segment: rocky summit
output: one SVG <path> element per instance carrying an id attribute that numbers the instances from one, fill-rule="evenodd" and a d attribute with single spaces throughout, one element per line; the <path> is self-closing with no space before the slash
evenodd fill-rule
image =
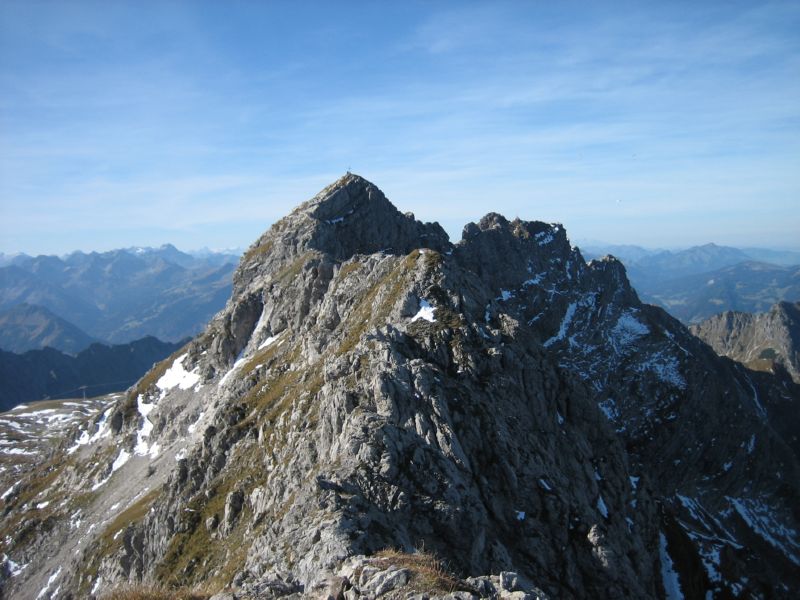
<path id="1" fill-rule="evenodd" d="M 560 225 L 514 220 L 493 213 L 465 227 L 461 241 L 453 245 L 438 224 L 424 224 L 397 210 L 374 184 L 349 173 L 271 227 L 245 253 L 236 272 L 231 299 L 201 335 L 149 372 L 134 388 L 68 434 L 2 494 L 2 586 L 7 598 L 98 598 L 130 582 L 196 588 L 217 599 L 296 597 L 349 598 L 792 598 L 800 587 L 799 480 L 797 449 L 785 437 L 797 429 L 796 391 L 719 356 L 661 309 L 640 303 L 620 262 L 610 257 L 586 263 Z"/>

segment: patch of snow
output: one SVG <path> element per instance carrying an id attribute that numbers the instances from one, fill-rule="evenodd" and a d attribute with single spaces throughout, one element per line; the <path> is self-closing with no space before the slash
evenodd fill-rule
<path id="1" fill-rule="evenodd" d="M 504 289 L 501 289 L 501 296 L 498 298 L 503 301 L 507 301 L 513 296 L 512 292 Z"/>
<path id="2" fill-rule="evenodd" d="M 549 485 L 547 481 L 541 478 L 538 481 L 541 487 L 546 491 L 552 491 L 552 487 Z"/>
<path id="3" fill-rule="evenodd" d="M 752 454 L 754 450 L 755 446 L 756 435 L 752 434 L 750 439 L 747 445 L 747 450 L 748 454 Z"/>
<path id="4" fill-rule="evenodd" d="M 192 434 L 196 431 L 197 427 L 203 418 L 205 414 L 205 411 L 201 411 L 198 416 L 196 420 L 193 424 L 189 425 L 188 430 L 189 433 Z"/>
<path id="5" fill-rule="evenodd" d="M 684 600 L 677 572 L 675 571 L 674 564 L 667 550 L 667 540 L 663 533 L 659 532 L 659 551 L 662 581 L 666 596 L 666 600 Z"/>
<path id="6" fill-rule="evenodd" d="M 561 412 L 556 411 L 556 415 L 557 421 L 559 425 L 563 425 L 565 421 L 564 417 L 559 413 Z"/>
<path id="7" fill-rule="evenodd" d="M 718 536 L 726 543 L 737 549 L 742 549 L 741 545 L 737 543 L 734 536 L 708 511 L 697 500 L 693 498 L 677 494 L 677 498 L 695 521 L 701 525 L 709 534 L 714 534 Z"/>
<path id="8" fill-rule="evenodd" d="M 733 462 L 731 461 L 727 461 L 729 462 L 724 463 L 722 469 L 723 467 L 723 471 L 727 472 L 731 469 Z"/>
<path id="9" fill-rule="evenodd" d="M 430 322 L 435 322 L 435 318 L 434 313 L 435 309 L 428 301 L 424 299 L 420 299 L 419 304 L 420 308 L 416 315 L 412 317 L 411 322 L 414 322 L 420 319 L 426 320 Z"/>
<path id="10" fill-rule="evenodd" d="M 680 372 L 678 360 L 675 357 L 661 353 L 657 353 L 644 360 L 641 361 L 634 367 L 637 372 L 642 373 L 646 371 L 650 371 L 661 381 L 672 385 L 680 389 L 686 389 L 686 383 Z"/>
<path id="11" fill-rule="evenodd" d="M 751 530 L 781 552 L 796 565 L 800 566 L 800 559 L 797 554 L 800 550 L 800 543 L 797 539 L 797 531 L 785 526 L 777 519 L 768 505 L 761 501 L 752 499 L 745 499 L 726 497 L 738 514 L 745 522 Z"/>
<path id="12" fill-rule="evenodd" d="M 89 435 L 89 429 L 84 429 L 79 437 L 74 444 L 67 449 L 67 454 L 72 454 L 79 448 L 88 444 L 92 444 L 100 439 L 111 435 L 111 431 L 108 426 L 108 415 L 110 415 L 113 408 L 108 408 L 96 423 L 97 429 L 92 435 Z"/>
<path id="13" fill-rule="evenodd" d="M 157 443 L 153 443 L 150 448 L 149 453 L 148 453 L 151 459 L 155 459 L 158 455 L 160 451 L 160 445 Z"/>
<path id="14" fill-rule="evenodd" d="M 574 316 L 578 304 L 574 302 L 569 304 L 566 310 L 559 329 L 559 332 L 554 336 L 545 341 L 543 345 L 549 347 L 558 341 L 563 339 Z"/>
<path id="15" fill-rule="evenodd" d="M 640 479 L 640 477 L 633 476 L 629 476 L 629 480 L 633 491 L 637 491 L 638 483 Z"/>
<path id="16" fill-rule="evenodd" d="M 175 460 L 178 461 L 185 459 L 187 455 L 187 451 L 186 448 L 182 448 L 176 453 L 175 458 Z"/>
<path id="17" fill-rule="evenodd" d="M 60 574 L 62 570 L 62 567 L 58 567 L 58 568 L 51 576 L 48 580 L 47 584 L 42 589 L 36 597 L 37 599 L 46 597 L 50 597 L 48 593 L 50 586 L 53 584 Z"/>
<path id="18" fill-rule="evenodd" d="M 745 375 L 745 376 L 753 394 L 753 401 L 759 413 L 762 418 L 766 418 L 766 411 L 761 403 L 756 389 L 749 377 L 750 376 Z"/>
<path id="19" fill-rule="evenodd" d="M 137 400 L 137 404 L 138 410 L 142 418 L 142 423 L 137 433 L 137 441 L 134 450 L 134 454 L 140 456 L 146 456 L 150 451 L 150 447 L 147 441 L 153 429 L 153 423 L 149 420 L 149 415 L 156 406 L 156 402 L 150 403 L 143 403 L 144 396 L 140 394 Z"/>
<path id="20" fill-rule="evenodd" d="M 119 454 L 112 465 L 112 473 L 116 471 L 120 468 L 130 459 L 131 455 L 125 449 L 121 449 Z"/>
<path id="21" fill-rule="evenodd" d="M 2 556 L 8 567 L 8 571 L 11 577 L 15 577 L 19 575 L 27 568 L 30 563 L 27 563 L 21 566 L 15 562 L 9 557 L 4 554 Z"/>
<path id="22" fill-rule="evenodd" d="M 702 562 L 708 575 L 709 580 L 714 583 L 722 582 L 723 578 L 719 570 L 720 564 L 720 551 L 723 546 L 711 544 L 706 549 L 702 545 L 698 545 L 698 550 L 700 554 Z"/>
<path id="23" fill-rule="evenodd" d="M 608 509 L 603 499 L 602 495 L 599 495 L 596 505 L 597 509 L 604 518 L 608 519 Z"/>
<path id="24" fill-rule="evenodd" d="M 42 502 L 36 505 L 36 509 L 39 510 L 46 508 L 50 503 L 50 501 L 44 501 L 46 502 Z"/>
<path id="25" fill-rule="evenodd" d="M 601 475 L 595 467 L 594 472 L 594 477 L 596 481 L 602 481 L 603 479 Z"/>
<path id="26" fill-rule="evenodd" d="M 615 325 L 611 330 L 612 342 L 615 347 L 624 347 L 629 345 L 650 332 L 649 328 L 638 320 L 634 315 L 634 311 L 625 311 L 619 317 Z"/>
<path id="27" fill-rule="evenodd" d="M 20 483 L 21 482 L 17 481 L 1 495 L 0 494 L 0 499 L 5 500 L 16 488 Z"/>
<path id="28" fill-rule="evenodd" d="M 185 370 L 182 363 L 187 358 L 188 354 L 184 354 L 174 361 L 172 365 L 156 383 L 156 387 L 163 392 L 176 386 L 185 391 L 196 385 L 201 378 L 196 367 L 191 373 Z"/>
<path id="29" fill-rule="evenodd" d="M 604 413 L 608 420 L 614 422 L 619 416 L 619 412 L 615 402 L 613 398 L 608 398 L 597 404 L 603 413 Z"/>
<path id="30" fill-rule="evenodd" d="M 337 217 L 332 219 L 326 219 L 325 222 L 330 225 L 333 225 L 341 223 L 345 221 L 346 217 L 352 215 L 356 208 L 352 208 L 352 209 L 342 216 Z"/>
<path id="31" fill-rule="evenodd" d="M 267 347 L 273 343 L 279 338 L 281 334 L 280 334 L 273 336 L 269 336 L 263 343 L 259 345 L 258 350 L 261 350 Z"/>
<path id="32" fill-rule="evenodd" d="M 31 456 L 35 454 L 35 452 L 31 452 L 20 448 L 12 448 L 8 449 L 3 449 L 2 453 L 10 455 L 20 455 Z"/>
<path id="33" fill-rule="evenodd" d="M 241 355 L 237 359 L 232 367 L 222 378 L 217 385 L 223 385 L 236 371 L 240 367 L 248 360 Z"/>
<path id="34" fill-rule="evenodd" d="M 103 414 L 97 424 L 98 429 L 96 431 L 89 439 L 88 443 L 93 443 L 97 441 L 102 438 L 108 437 L 111 433 L 108 422 L 108 418 L 114 407 L 107 409 Z"/>
<path id="35" fill-rule="evenodd" d="M 534 238 L 537 242 L 539 246 L 543 246 L 548 244 L 554 241 L 554 237 L 553 232 L 549 230 L 545 230 L 534 235 Z"/>
<path id="36" fill-rule="evenodd" d="M 111 476 L 110 475 L 103 479 L 92 486 L 91 491 L 96 491 L 106 483 L 109 481 Z"/>
<path id="37" fill-rule="evenodd" d="M 523 511 L 516 511 L 516 519 L 519 521 L 524 521 L 526 516 L 526 513 Z"/>
<path id="38" fill-rule="evenodd" d="M 535 275 L 531 279 L 526 280 L 522 283 L 522 287 L 525 288 L 540 284 L 547 272 L 542 272 Z M 530 266 L 529 269 L 530 271 Z"/>
<path id="39" fill-rule="evenodd" d="M 33 411 L 28 413 L 20 413 L 19 416 L 24 416 L 29 417 L 45 415 L 51 414 L 56 412 L 56 409 L 41 409 L 37 411 Z"/>

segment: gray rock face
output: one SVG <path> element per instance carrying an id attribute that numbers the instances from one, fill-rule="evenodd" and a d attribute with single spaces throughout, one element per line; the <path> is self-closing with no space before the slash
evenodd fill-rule
<path id="1" fill-rule="evenodd" d="M 3 553 L 27 568 L 4 584 L 18 598 L 46 597 L 55 589 L 88 598 L 131 580 L 207 586 L 235 598 L 293 596 L 335 597 L 663 598 L 664 582 L 676 578 L 686 598 L 743 594 L 786 597 L 798 586 L 797 457 L 771 422 L 773 387 L 718 357 L 661 310 L 640 304 L 619 261 L 609 258 L 586 264 L 560 225 L 506 219 L 494 213 L 465 228 L 462 242 L 452 246 L 438 225 L 421 224 L 397 211 L 374 185 L 350 173 L 274 225 L 245 254 L 235 276 L 233 296 L 203 334 L 143 378 L 127 396 L 72 436 L 88 442 L 31 475 L 5 502 Z M 421 578 L 420 547 L 444 560 L 458 576 L 447 586 Z M 6 534 L 56 494 L 66 499 L 22 537 Z"/>
<path id="2" fill-rule="evenodd" d="M 729 357 L 753 369 L 774 372 L 776 368 L 785 370 L 796 383 L 800 384 L 800 303 L 779 302 L 772 307 L 768 312 L 755 314 L 731 311 L 722 313 L 690 327 L 690 331 L 711 346 L 719 355 Z"/>

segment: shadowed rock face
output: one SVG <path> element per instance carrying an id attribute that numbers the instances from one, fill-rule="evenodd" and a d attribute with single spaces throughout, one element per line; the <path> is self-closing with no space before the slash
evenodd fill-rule
<path id="1" fill-rule="evenodd" d="M 797 456 L 773 425 L 778 388 L 719 357 L 660 309 L 640 304 L 620 263 L 611 257 L 586 264 L 560 225 L 506 219 L 493 213 L 465 227 L 462 241 L 451 245 L 441 228 L 399 213 L 374 185 L 350 173 L 274 225 L 245 254 L 235 276 L 233 297 L 200 337 L 151 372 L 117 404 L 76 433 L 71 459 L 39 470 L 6 497 L 5 530 L 21 520 L 27 507 L 57 494 L 68 499 L 33 527 L 33 535 L 6 543 L 2 550 L 18 565 L 30 565 L 5 585 L 20 598 L 35 597 L 48 582 L 81 598 L 126 581 L 147 580 L 245 590 L 313 591 L 318 583 L 347 575 L 373 595 L 391 579 L 403 590 L 409 577 L 389 567 L 378 580 L 353 572 L 354 557 L 387 548 L 433 550 L 463 577 L 512 572 L 552 597 L 663 598 L 663 583 L 673 569 L 686 598 L 742 593 L 786 597 L 798 585 Z M 475 594 L 488 595 L 489 578 L 473 580 Z"/>

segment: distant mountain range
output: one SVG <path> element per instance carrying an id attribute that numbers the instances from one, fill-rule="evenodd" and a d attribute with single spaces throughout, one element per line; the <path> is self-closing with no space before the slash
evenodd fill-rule
<path id="1" fill-rule="evenodd" d="M 4 324 L 0 326 L 0 347 L 11 350 L 51 345 L 71 354 L 80 349 L 80 344 L 96 339 L 114 343 L 127 342 L 150 334 L 164 340 L 175 341 L 195 335 L 224 304 L 231 291 L 231 276 L 238 260 L 237 255 L 204 251 L 194 255 L 182 252 L 170 244 L 156 248 L 129 248 L 100 253 L 75 252 L 63 257 L 50 256 L 0 255 L 0 311 L 4 311 Z M 19 309 L 22 303 L 42 308 L 34 316 L 31 308 Z M 24 332 L 31 331 L 26 344 Z"/>
<path id="2" fill-rule="evenodd" d="M 56 348 L 68 354 L 74 355 L 99 340 L 93 338 L 71 323 L 59 317 L 44 307 L 22 303 L 0 312 L 0 348 L 12 352 L 19 353 L 46 347 Z"/>
<path id="3" fill-rule="evenodd" d="M 708 244 L 679 251 L 655 251 L 635 246 L 588 246 L 580 250 L 588 258 L 597 258 L 611 253 L 625 264 L 628 277 L 643 301 L 661 306 L 685 323 L 697 323 L 713 315 L 730 310 L 749 312 L 764 312 L 776 302 L 800 300 L 800 252 L 778 251 L 754 248 L 743 249 Z"/>
<path id="4" fill-rule="evenodd" d="M 52 348 L 33 350 L 20 354 L 0 350 L 0 411 L 7 410 L 22 402 L 52 398 L 81 397 L 85 387 L 85 396 L 95 396 L 125 389 L 134 383 L 156 363 L 173 353 L 184 344 L 186 340 L 177 343 L 163 342 L 151 336 L 130 343 L 111 346 L 96 343 L 72 357 Z"/>

